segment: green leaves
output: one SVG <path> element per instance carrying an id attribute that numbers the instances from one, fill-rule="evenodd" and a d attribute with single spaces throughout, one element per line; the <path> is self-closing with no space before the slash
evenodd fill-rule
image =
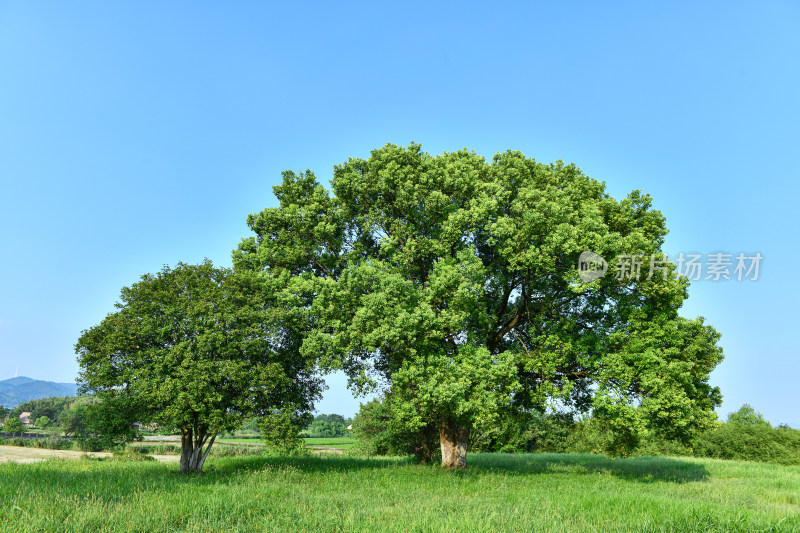
<path id="1" fill-rule="evenodd" d="M 173 269 L 166 267 L 156 275 L 144 275 L 139 283 L 122 289 L 118 311 L 83 333 L 76 346 L 81 369 L 80 380 L 83 389 L 93 391 L 110 405 L 124 400 L 127 411 L 140 422 L 155 422 L 165 427 L 191 428 L 199 438 L 237 427 L 244 417 L 269 413 L 278 408 L 291 408 L 300 412 L 311 409 L 320 391 L 321 381 L 313 376 L 315 362 L 304 359 L 299 353 L 298 346 L 286 331 L 285 315 L 272 297 L 270 280 L 256 273 L 243 271 L 238 273 L 212 267 L 210 260 L 198 265 L 180 264 Z M 119 423 L 120 433 L 131 424 Z"/>
<path id="2" fill-rule="evenodd" d="M 720 393 L 708 385 L 708 375 L 722 357 L 715 331 L 701 322 L 679 318 L 677 312 L 687 294 L 687 283 L 669 272 L 646 279 L 618 279 L 612 273 L 586 284 L 579 279 L 577 261 L 582 251 L 594 251 L 612 263 L 619 254 L 659 254 L 668 228 L 649 196 L 635 190 L 619 202 L 606 193 L 604 184 L 585 176 L 573 163 L 542 164 L 510 150 L 488 161 L 467 149 L 432 157 L 413 143 L 406 148 L 390 145 L 372 151 L 368 159 L 350 159 L 334 168 L 330 194 L 310 174 L 284 173 L 283 183 L 274 190 L 281 204 L 247 219 L 256 236 L 243 241 L 234 254 L 236 269 L 261 272 L 280 286 L 277 297 L 296 319 L 301 353 L 329 369 L 345 369 L 352 387 L 361 392 L 382 384 L 392 391 L 392 412 L 413 427 L 457 423 L 464 429 L 477 419 L 495 416 L 510 404 L 518 408 L 541 408 L 551 402 L 580 411 L 595 410 L 620 437 L 616 451 L 631 445 L 644 430 L 664 430 L 682 439 L 695 430 L 709 426 Z"/>

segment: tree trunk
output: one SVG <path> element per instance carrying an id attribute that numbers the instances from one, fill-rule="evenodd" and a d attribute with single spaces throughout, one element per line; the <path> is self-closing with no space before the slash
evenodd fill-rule
<path id="1" fill-rule="evenodd" d="M 215 439 L 216 433 L 212 435 L 204 452 L 203 447 L 208 437 L 202 432 L 195 432 L 190 428 L 182 428 L 181 443 L 180 473 L 202 473 L 202 468 Z"/>
<path id="2" fill-rule="evenodd" d="M 467 427 L 460 427 L 453 419 L 449 419 L 442 422 L 440 426 L 440 441 L 442 456 L 442 466 L 448 468 L 465 468 L 466 464 L 466 456 L 470 429 Z"/>

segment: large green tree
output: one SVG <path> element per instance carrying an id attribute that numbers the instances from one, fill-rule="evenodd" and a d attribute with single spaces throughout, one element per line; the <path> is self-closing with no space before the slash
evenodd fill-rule
<path id="1" fill-rule="evenodd" d="M 155 422 L 163 427 L 180 429 L 182 438 L 180 472 L 200 472 L 218 433 L 238 427 L 244 418 L 272 416 L 277 412 L 307 412 L 319 394 L 321 383 L 314 375 L 313 360 L 304 358 L 299 354 L 299 343 L 286 328 L 282 310 L 273 305 L 274 280 L 256 273 L 234 273 L 205 262 L 199 265 L 178 264 L 174 269 L 167 267 L 157 274 L 143 276 L 139 282 L 122 289 L 117 311 L 109 315 L 98 325 L 84 332 L 76 345 L 81 370 L 79 381 L 84 389 L 95 392 L 102 403 L 123 407 L 127 418 L 141 422 Z"/>
<path id="2" fill-rule="evenodd" d="M 514 409 L 543 408 L 551 403 L 580 411 L 592 410 L 614 436 L 611 452 L 625 452 L 648 430 L 683 439 L 714 421 L 721 394 L 708 383 L 709 372 L 722 360 L 717 333 L 701 319 L 687 320 L 677 313 L 687 294 L 687 282 L 662 261 L 661 248 L 667 229 L 663 215 L 651 207 L 651 199 L 636 190 L 620 201 L 607 195 L 604 184 L 585 176 L 575 165 L 539 163 L 516 151 L 499 154 L 490 162 L 467 150 L 432 156 L 413 143 L 406 148 L 390 145 L 373 151 L 368 159 L 351 159 L 335 167 L 330 191 L 321 185 L 312 173 L 284 172 L 282 184 L 273 188 L 280 205 L 249 216 L 248 223 L 257 236 L 244 239 L 233 254 L 236 269 L 262 272 L 282 281 L 283 300 L 294 301 L 308 324 L 301 351 L 319 356 L 324 366 L 344 369 L 357 392 L 379 383 L 391 390 L 393 421 L 414 430 L 437 429 L 444 466 L 465 466 L 470 430 L 478 420 L 484 425 Z M 608 274 L 584 282 L 577 265 L 581 252 L 593 251 L 613 263 Z M 615 258 L 636 255 L 653 259 L 657 274 L 615 275 Z"/>

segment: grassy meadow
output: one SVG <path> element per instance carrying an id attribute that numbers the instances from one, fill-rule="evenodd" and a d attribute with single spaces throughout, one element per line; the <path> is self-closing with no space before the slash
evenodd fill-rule
<path id="1" fill-rule="evenodd" d="M 306 446 L 317 447 L 325 447 L 341 449 L 352 449 L 358 441 L 356 439 L 344 437 L 327 437 L 321 438 L 308 437 L 303 439 L 306 445 Z"/>
<path id="2" fill-rule="evenodd" d="M 590 455 L 526 454 L 471 454 L 467 470 L 447 472 L 438 467 L 413 465 L 401 458 L 363 458 L 339 456 L 285 458 L 261 456 L 210 458 L 203 476 L 180 476 L 175 465 L 148 461 L 82 460 L 54 460 L 31 464 L 0 464 L 0 530 L 5 531 L 402 531 L 791 531 L 800 531 L 800 467 L 706 459 L 660 458 L 611 459 Z"/>
<path id="3" fill-rule="evenodd" d="M 307 447 L 325 447 L 339 449 L 352 449 L 357 442 L 356 439 L 345 437 L 307 437 L 302 439 Z M 241 444 L 264 445 L 264 440 L 261 436 L 249 437 L 238 437 L 225 437 L 219 438 L 216 442 L 222 444 Z"/>

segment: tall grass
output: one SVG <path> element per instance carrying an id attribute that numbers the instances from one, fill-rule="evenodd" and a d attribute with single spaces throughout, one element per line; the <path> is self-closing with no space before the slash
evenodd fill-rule
<path id="1" fill-rule="evenodd" d="M 238 457 L 209 459 L 203 476 L 180 476 L 174 466 L 151 462 L 105 461 L 51 461 L 28 465 L 0 464 L 0 530 L 10 531 L 404 531 L 800 531 L 800 467 L 703 459 L 639 458 L 614 460 L 590 455 L 473 454 L 465 471 L 445 471 L 438 467 L 413 465 L 400 458 L 310 457 Z"/>

